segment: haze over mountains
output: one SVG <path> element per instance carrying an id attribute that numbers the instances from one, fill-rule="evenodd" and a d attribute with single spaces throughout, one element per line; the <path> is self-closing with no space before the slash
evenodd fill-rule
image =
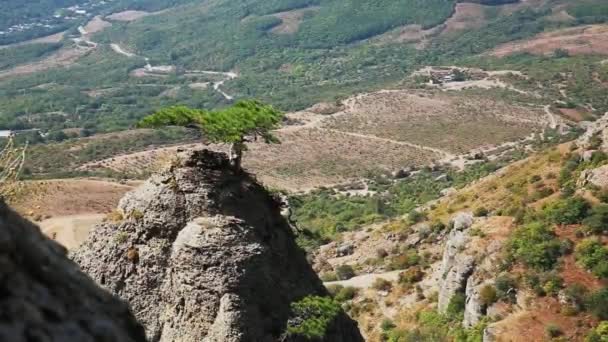
<path id="1" fill-rule="evenodd" d="M 548 340 L 605 341 L 607 313 L 606 190 L 608 87 L 608 4 L 603 0 L 107 0 L 45 0 L 31 4 L 10 0 L 0 0 L 0 137 L 13 136 L 18 147 L 28 145 L 21 176 L 25 181 L 8 202 L 22 215 L 40 224 L 46 235 L 77 252 L 75 258 L 100 284 L 129 302 L 152 340 L 179 341 L 206 336 L 212 340 L 246 341 L 248 336 L 281 337 L 289 323 L 315 330 L 293 312 L 305 295 L 321 296 L 309 302 L 325 321 L 330 336 L 357 336 L 343 311 L 356 321 L 363 337 L 371 341 L 493 341 Z M 254 98 L 287 112 L 281 125 L 273 133 L 282 143 L 269 145 L 260 140 L 248 142 L 244 160 L 246 184 L 238 189 L 215 153 L 206 152 L 198 161 L 205 191 L 185 179 L 158 181 L 158 175 L 118 204 L 118 200 L 153 174 L 165 175 L 185 166 L 176 156 L 205 148 L 229 153 L 228 145 L 210 144 L 200 131 L 186 128 L 136 129 L 143 116 L 175 104 L 209 110 L 229 107 L 240 100 Z M 267 194 L 261 185 L 282 200 L 287 221 L 278 229 L 305 250 L 316 274 L 323 279 L 331 299 L 299 255 L 288 260 L 309 275 L 294 296 L 281 284 L 282 299 L 271 319 L 247 328 L 251 312 L 269 310 L 242 288 L 277 282 L 271 270 L 291 266 L 264 259 L 268 255 L 291 253 L 277 247 L 261 222 L 279 221 L 275 207 L 265 218 L 231 222 L 242 213 L 216 209 L 243 194 Z M 242 272 L 209 270 L 196 276 L 215 278 L 232 273 L 234 284 L 196 291 L 188 287 L 197 262 L 214 260 L 221 254 L 204 255 L 187 249 L 188 258 L 166 254 L 186 230 L 193 245 L 200 243 L 220 253 L 227 241 L 243 248 L 241 257 L 261 245 L 262 264 L 231 254 L 221 261 L 222 270 L 246 264 Z M 141 290 L 179 289 L 180 296 L 152 299 L 176 310 L 174 318 L 149 308 L 151 300 L 136 298 Z M 136 281 L 153 279 L 150 259 L 180 270 L 184 283 L 176 286 L 168 276 L 140 288 Z M 171 206 L 158 203 L 152 217 L 139 206 L 154 199 L 153 191 L 183 188 L 167 199 Z M 159 232 L 157 219 L 169 211 L 180 212 L 182 223 Z M 191 296 L 205 302 L 206 318 L 196 321 L 197 302 Z M 181 195 L 205 198 L 210 208 L 187 202 Z M 190 231 L 202 216 L 213 230 Z M 198 335 L 180 336 L 179 324 L 191 325 Z M 135 249 L 145 260 L 141 264 L 122 257 Z M 250 231 L 236 242 L 222 233 Z M 125 206 L 135 195 L 138 199 L 137 213 Z M 297 282 L 297 276 L 281 271 L 287 282 Z M 257 271 L 270 276 L 247 278 Z"/>

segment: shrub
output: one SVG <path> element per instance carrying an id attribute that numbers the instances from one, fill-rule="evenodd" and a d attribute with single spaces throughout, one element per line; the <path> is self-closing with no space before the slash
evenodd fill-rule
<path id="1" fill-rule="evenodd" d="M 390 320 L 391 319 L 386 318 L 381 322 L 381 328 L 383 332 L 388 332 L 392 330 L 396 327 L 394 323 Z"/>
<path id="2" fill-rule="evenodd" d="M 585 340 L 585 342 L 604 342 L 608 341 L 608 321 L 603 321 L 598 324 L 598 326 L 593 329 L 588 335 Z"/>
<path id="3" fill-rule="evenodd" d="M 390 290 L 392 287 L 392 283 L 382 278 L 377 278 L 372 285 L 373 288 L 379 291 L 390 291 Z"/>
<path id="4" fill-rule="evenodd" d="M 535 183 L 543 179 L 542 178 L 540 175 L 534 175 L 530 178 L 530 182 L 533 183 Z"/>
<path id="5" fill-rule="evenodd" d="M 426 219 L 426 214 L 422 212 L 420 212 L 416 210 L 413 210 L 409 212 L 408 216 L 408 220 L 413 224 L 421 222 Z"/>
<path id="6" fill-rule="evenodd" d="M 446 311 L 449 315 L 456 316 L 462 314 L 465 308 L 466 301 L 466 297 L 464 293 L 457 293 L 451 298 Z"/>
<path id="7" fill-rule="evenodd" d="M 324 337 L 327 329 L 333 321 L 341 312 L 341 308 L 339 304 L 330 298 L 326 297 L 312 296 L 307 296 L 301 300 L 291 304 L 291 316 L 288 322 L 287 331 L 288 335 L 303 336 L 309 339 L 320 339 Z"/>
<path id="8" fill-rule="evenodd" d="M 340 265 L 335 269 L 336 275 L 338 280 L 347 280 L 354 277 L 355 275 L 354 269 L 349 265 Z"/>
<path id="9" fill-rule="evenodd" d="M 353 287 L 347 286 L 349 287 L 344 287 L 339 290 L 334 297 L 335 300 L 339 302 L 343 302 L 348 300 L 352 300 L 357 294 L 357 289 Z"/>
<path id="10" fill-rule="evenodd" d="M 585 307 L 592 313 L 600 319 L 604 320 L 608 320 L 608 288 L 603 288 L 591 294 L 586 298 L 585 303 Z"/>
<path id="11" fill-rule="evenodd" d="M 585 304 L 585 299 L 588 294 L 588 289 L 583 285 L 576 283 L 569 286 L 564 290 L 564 294 L 570 303 L 572 304 L 575 311 L 579 311 L 583 309 Z"/>
<path id="12" fill-rule="evenodd" d="M 513 233 L 507 244 L 507 250 L 510 256 L 516 260 L 526 265 L 537 269 L 548 270 L 553 268 L 560 254 L 560 241 L 556 238 L 554 233 L 543 224 L 539 222 L 533 222 L 519 228 Z"/>
<path id="13" fill-rule="evenodd" d="M 413 249 L 408 249 L 403 254 L 393 257 L 388 267 L 389 269 L 394 270 L 400 270 L 405 269 L 409 267 L 414 266 L 420 264 L 421 258 L 417 251 Z"/>
<path id="14" fill-rule="evenodd" d="M 557 326 L 553 324 L 549 324 L 546 328 L 546 331 L 549 338 L 554 338 L 559 336 L 562 335 L 562 329 Z"/>
<path id="15" fill-rule="evenodd" d="M 588 217 L 583 220 L 583 224 L 589 228 L 591 232 L 596 233 L 603 233 L 608 232 L 608 204 L 600 204 L 592 208 Z"/>
<path id="16" fill-rule="evenodd" d="M 589 204 L 583 198 L 577 197 L 570 197 L 572 198 L 563 199 L 552 203 L 545 208 L 544 213 L 549 221 L 556 224 L 572 224 L 581 223 L 586 216 L 589 209 Z"/>
<path id="17" fill-rule="evenodd" d="M 482 305 L 487 307 L 488 306 L 494 303 L 498 299 L 497 292 L 494 286 L 487 284 L 480 289 L 480 300 Z"/>
<path id="18" fill-rule="evenodd" d="M 320 279 L 324 282 L 329 282 L 338 280 L 336 273 L 337 272 L 326 272 L 320 275 Z"/>
<path id="19" fill-rule="evenodd" d="M 498 299 L 507 300 L 511 302 L 515 300 L 515 296 L 517 287 L 517 283 L 515 279 L 508 275 L 504 274 L 498 276 L 495 281 L 495 286 L 497 294 Z"/>
<path id="20" fill-rule="evenodd" d="M 399 274 L 399 283 L 404 284 L 411 284 L 415 283 L 419 281 L 424 277 L 424 273 L 421 268 L 417 266 L 414 266 L 409 268 L 403 272 Z"/>
<path id="21" fill-rule="evenodd" d="M 473 214 L 477 217 L 484 217 L 488 215 L 489 213 L 488 209 L 487 209 L 484 207 L 479 207 L 475 209 Z"/>
<path id="22" fill-rule="evenodd" d="M 388 256 L 388 252 L 384 248 L 380 248 L 376 250 L 376 253 L 377 257 L 383 259 Z"/>
<path id="23" fill-rule="evenodd" d="M 594 238 L 586 239 L 580 242 L 576 248 L 575 255 L 577 261 L 584 267 L 598 277 L 603 278 L 608 278 L 608 248 L 604 247 L 600 241 Z"/>
<path id="24" fill-rule="evenodd" d="M 342 285 L 330 285 L 332 286 L 327 286 L 326 289 L 327 289 L 329 294 L 334 298 L 335 298 L 336 294 L 344 288 Z"/>

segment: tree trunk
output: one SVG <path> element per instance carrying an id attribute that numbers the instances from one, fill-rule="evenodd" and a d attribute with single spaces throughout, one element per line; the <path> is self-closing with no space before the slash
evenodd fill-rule
<path id="1" fill-rule="evenodd" d="M 232 164 L 234 171 L 238 173 L 241 171 L 242 158 L 244 143 L 242 142 L 236 142 L 231 145 L 230 156 L 230 160 Z"/>

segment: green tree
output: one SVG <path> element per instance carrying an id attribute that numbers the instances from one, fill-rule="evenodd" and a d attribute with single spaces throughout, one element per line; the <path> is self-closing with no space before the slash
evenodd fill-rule
<path id="1" fill-rule="evenodd" d="M 283 117 L 283 113 L 273 107 L 254 100 L 238 101 L 234 106 L 220 110 L 210 111 L 195 109 L 184 106 L 175 106 L 162 109 L 140 121 L 137 127 L 144 127 L 153 128 L 167 126 L 180 126 L 200 129 L 204 135 L 205 139 L 213 143 L 224 143 L 230 145 L 230 158 L 235 171 L 240 171 L 243 153 L 248 149 L 245 143 L 261 139 L 266 143 L 280 143 L 271 131 L 277 128 Z"/>

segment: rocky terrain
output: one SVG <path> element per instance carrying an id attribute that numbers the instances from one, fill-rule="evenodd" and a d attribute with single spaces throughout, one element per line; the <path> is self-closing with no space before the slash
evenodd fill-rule
<path id="1" fill-rule="evenodd" d="M 357 325 L 339 309 L 317 312 L 306 305 L 327 294 L 319 279 L 307 262 L 304 253 L 296 246 L 292 230 L 280 213 L 280 203 L 248 174 L 232 172 L 225 155 L 204 150 L 182 154 L 179 161 L 124 197 L 109 221 L 96 227 L 87 240 L 73 255 L 74 260 L 101 285 L 130 303 L 137 318 L 144 324 L 149 341 L 306 341 L 311 335 L 323 341 L 362 341 Z M 322 319 L 314 315 L 324 316 L 321 337 L 305 330 L 311 320 Z M 298 302 L 303 310 L 294 310 Z"/>
<path id="2" fill-rule="evenodd" d="M 146 341 L 143 328 L 135 319 L 126 303 L 107 292 L 81 271 L 76 264 L 67 258 L 67 251 L 58 244 L 44 236 L 38 227 L 22 218 L 1 202 L 0 207 L 0 288 L 2 294 L 0 301 L 0 340 L 17 342 L 26 341 L 107 341 L 142 342 Z"/>

